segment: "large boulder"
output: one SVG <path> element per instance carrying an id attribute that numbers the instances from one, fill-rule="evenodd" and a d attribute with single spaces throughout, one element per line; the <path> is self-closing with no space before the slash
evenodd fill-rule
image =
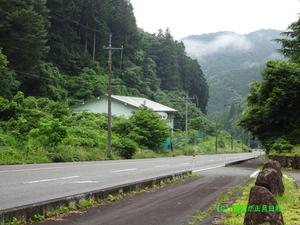
<path id="1" fill-rule="evenodd" d="M 278 161 L 280 163 L 281 167 L 289 167 L 290 165 L 290 163 L 288 157 L 284 156 L 271 156 L 272 159 Z"/>
<path id="2" fill-rule="evenodd" d="M 255 186 L 251 189 L 250 193 L 247 209 L 244 220 L 244 225 L 258 225 L 262 224 L 279 225 L 283 225 L 284 223 L 283 218 L 280 207 L 277 202 L 273 195 L 267 188 L 260 186 Z"/>
<path id="3" fill-rule="evenodd" d="M 300 169 L 300 156 L 296 156 L 292 158 L 291 163 L 291 167 L 294 169 Z"/>
<path id="4" fill-rule="evenodd" d="M 263 170 L 267 168 L 275 169 L 278 173 L 280 176 L 281 177 L 282 177 L 281 166 L 279 162 L 274 160 L 270 160 L 264 164 L 263 169 Z"/>
<path id="5" fill-rule="evenodd" d="M 257 177 L 255 185 L 262 186 L 268 189 L 272 194 L 276 194 L 281 195 L 283 194 L 285 189 L 283 184 L 282 179 L 275 169 L 267 168 L 266 168 L 259 173 Z"/>

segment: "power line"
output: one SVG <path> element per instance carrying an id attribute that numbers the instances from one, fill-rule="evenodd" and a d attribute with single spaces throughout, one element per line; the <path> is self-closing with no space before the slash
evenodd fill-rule
<path id="1" fill-rule="evenodd" d="M 45 81 L 55 82 L 63 84 L 65 84 L 65 82 L 64 81 L 53 78 L 51 78 L 41 77 L 40 75 L 26 72 L 15 70 L 13 70 L 17 73 L 22 74 L 26 77 L 33 78 L 37 80 L 43 81 L 47 80 Z"/>
<path id="2" fill-rule="evenodd" d="M 94 29 L 82 24 L 77 21 L 67 18 L 65 18 L 62 16 L 58 15 L 54 13 L 52 14 L 54 15 L 61 18 L 61 19 L 56 18 L 52 17 L 50 17 L 50 21 L 52 19 L 61 21 L 64 20 L 71 22 L 87 30 L 89 30 L 95 32 L 99 34 L 100 34 L 102 33 L 98 30 Z"/>

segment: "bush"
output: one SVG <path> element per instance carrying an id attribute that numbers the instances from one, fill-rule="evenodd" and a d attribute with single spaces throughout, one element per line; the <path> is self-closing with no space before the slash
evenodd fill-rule
<path id="1" fill-rule="evenodd" d="M 48 118 L 44 118 L 38 123 L 37 128 L 31 130 L 29 134 L 29 144 L 32 145 L 41 144 L 39 145 L 50 147 L 55 146 L 61 142 L 67 135 L 66 127 L 62 125 L 62 121 L 61 123 L 58 119 Z"/>
<path id="2" fill-rule="evenodd" d="M 221 148 L 225 148 L 226 147 L 223 137 L 219 137 L 218 142 L 218 147 Z"/>
<path id="3" fill-rule="evenodd" d="M 286 152 L 291 152 L 292 148 L 293 150 L 293 146 L 294 145 L 290 144 L 290 142 L 283 138 L 278 138 L 272 146 L 272 149 L 279 153 Z"/>
<path id="4" fill-rule="evenodd" d="M 160 116 L 156 113 L 149 109 L 143 107 L 134 112 L 134 113 L 130 119 L 131 124 L 132 123 L 133 127 L 128 136 L 129 137 L 141 146 L 144 146 L 152 150 L 159 150 L 161 143 L 168 137 L 169 133 L 169 129 L 166 123 L 166 121 L 162 120 Z"/>
<path id="5" fill-rule="evenodd" d="M 133 141 L 127 138 L 126 138 L 123 137 L 113 141 L 113 146 L 115 150 L 117 150 L 121 157 L 127 159 L 131 159 L 137 150 L 138 149 L 137 144 Z"/>

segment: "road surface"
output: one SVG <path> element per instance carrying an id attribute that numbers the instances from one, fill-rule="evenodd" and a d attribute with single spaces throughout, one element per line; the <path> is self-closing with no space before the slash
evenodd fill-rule
<path id="1" fill-rule="evenodd" d="M 215 201 L 218 195 L 226 192 L 231 188 L 244 182 L 246 178 L 253 174 L 262 163 L 262 161 L 256 159 L 230 167 L 207 170 L 199 172 L 201 176 L 188 179 L 182 182 L 164 187 L 152 192 L 144 193 L 118 201 L 91 208 L 86 211 L 72 213 L 63 217 L 50 219 L 47 221 L 41 222 L 35 225 L 187 225 L 198 210 L 204 211 L 210 207 Z M 215 209 L 214 211 L 198 225 L 202 225 L 214 224 L 215 218 L 219 219 L 220 215 Z"/>
<path id="2" fill-rule="evenodd" d="M 210 155 L 197 156 L 193 161 L 193 157 L 187 156 L 168 158 L 133 160 L 102 161 L 94 162 L 66 163 L 2 166 L 0 166 L 0 210 L 2 210 L 48 200 L 100 189 L 137 181 L 181 171 L 185 170 L 204 171 L 224 166 L 228 162 L 251 158 L 257 155 L 257 153 L 242 153 L 238 154 Z"/>

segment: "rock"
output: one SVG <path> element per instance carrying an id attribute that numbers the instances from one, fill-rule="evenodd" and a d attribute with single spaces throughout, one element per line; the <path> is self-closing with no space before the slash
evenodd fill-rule
<path id="1" fill-rule="evenodd" d="M 294 169 L 300 169 L 300 156 L 296 156 L 292 158 L 294 159 L 291 160 L 291 167 Z"/>
<path id="2" fill-rule="evenodd" d="M 274 160 L 269 160 L 268 162 L 264 164 L 263 169 L 263 170 L 267 168 L 275 169 L 278 173 L 280 176 L 281 177 L 282 177 L 281 166 L 279 162 Z"/>
<path id="3" fill-rule="evenodd" d="M 276 194 L 281 195 L 283 194 L 285 189 L 283 184 L 282 179 L 275 169 L 270 168 L 266 168 L 259 173 L 255 184 L 259 186 L 262 186 L 268 189 L 272 194 Z"/>
<path id="4" fill-rule="evenodd" d="M 244 225 L 259 225 L 263 224 L 278 225 L 283 225 L 284 223 L 282 214 L 280 211 L 280 207 L 277 202 L 273 195 L 267 188 L 260 186 L 255 186 L 251 189 L 250 193 L 247 209 L 244 220 Z"/>
<path id="5" fill-rule="evenodd" d="M 278 161 L 280 163 L 281 167 L 289 167 L 289 163 L 290 165 L 288 157 L 284 156 L 272 156 L 271 159 Z"/>

